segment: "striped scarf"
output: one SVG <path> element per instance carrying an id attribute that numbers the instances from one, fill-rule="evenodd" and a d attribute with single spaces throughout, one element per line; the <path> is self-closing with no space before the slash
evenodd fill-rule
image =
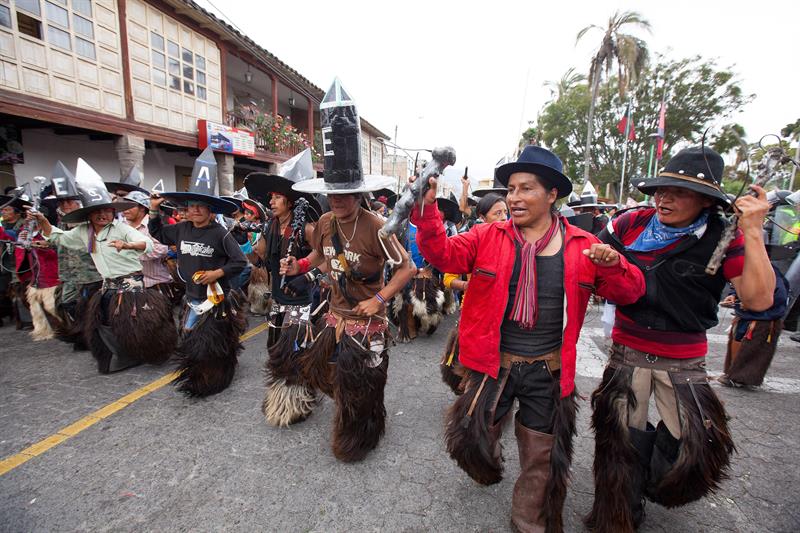
<path id="1" fill-rule="evenodd" d="M 515 242 L 521 246 L 521 268 L 513 306 L 509 319 L 518 323 L 521 328 L 533 329 L 538 318 L 537 299 L 536 255 L 546 248 L 559 229 L 558 217 L 553 213 L 550 226 L 542 237 L 532 244 L 525 239 L 517 225 L 512 225 Z"/>

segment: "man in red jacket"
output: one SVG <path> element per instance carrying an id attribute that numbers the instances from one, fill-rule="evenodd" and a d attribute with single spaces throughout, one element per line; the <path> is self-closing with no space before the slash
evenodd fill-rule
<path id="1" fill-rule="evenodd" d="M 499 440 L 504 422 L 510 415 L 515 398 L 521 406 L 515 415 L 515 432 L 518 442 L 521 472 L 514 488 L 512 503 L 512 524 L 518 531 L 563 531 L 562 512 L 572 453 L 572 438 L 575 432 L 576 396 L 574 384 L 576 345 L 590 294 L 594 291 L 616 302 L 633 303 L 644 293 L 643 275 L 610 246 L 600 243 L 596 237 L 567 223 L 554 209 L 555 201 L 568 195 L 573 188 L 558 157 L 541 147 L 527 145 L 516 162 L 497 167 L 496 179 L 509 188 L 507 198 L 511 220 L 475 226 L 471 231 L 447 239 L 435 205 L 436 179 L 431 179 L 431 190 L 426 194 L 424 210 L 414 209 L 410 220 L 418 227 L 417 241 L 424 258 L 441 271 L 471 275 L 459 326 L 460 362 L 470 370 L 465 392 L 448 411 L 446 425 L 446 444 L 451 457 L 477 482 L 487 485 L 499 482 L 502 476 L 502 458 Z"/>

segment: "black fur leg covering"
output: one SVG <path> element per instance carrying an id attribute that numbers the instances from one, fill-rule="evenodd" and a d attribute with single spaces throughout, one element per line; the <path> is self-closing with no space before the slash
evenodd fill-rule
<path id="1" fill-rule="evenodd" d="M 498 393 L 497 388 L 498 381 L 488 377 L 472 411 L 471 417 L 468 413 L 485 375 L 475 372 L 470 372 L 466 384 L 466 390 L 447 411 L 445 418 L 445 442 L 449 455 L 473 480 L 483 485 L 492 485 L 501 481 L 503 474 L 503 463 L 502 448 L 499 442 L 502 429 L 502 422 L 491 426 L 486 414 L 491 411 L 492 403 Z M 507 372 L 504 368 L 500 372 Z"/>
<path id="2" fill-rule="evenodd" d="M 303 349 L 299 348 L 306 337 L 306 324 L 290 326 L 282 330 L 278 342 L 268 348 L 269 355 L 264 368 L 267 391 L 262 406 L 262 411 L 268 423 L 273 426 L 286 427 L 292 424 L 306 419 L 311 413 L 316 401 L 314 389 L 307 386 L 301 376 L 299 360 Z"/>
<path id="3" fill-rule="evenodd" d="M 179 376 L 174 383 L 179 391 L 194 397 L 204 397 L 218 393 L 229 386 L 234 376 L 238 355 L 243 347 L 239 339 L 246 327 L 246 318 L 232 291 L 221 304 L 202 315 L 192 330 L 186 333 L 177 350 Z"/>
<path id="4" fill-rule="evenodd" d="M 669 508 L 683 505 L 697 500 L 718 489 L 721 481 L 727 478 L 731 455 L 736 449 L 729 432 L 726 413 L 723 406 L 710 386 L 705 382 L 696 381 L 691 384 L 677 374 L 673 374 L 673 385 L 678 401 L 682 424 L 677 458 L 671 468 L 661 476 L 652 469 L 647 494 L 651 500 Z M 666 439 L 658 435 L 653 453 L 653 465 L 659 454 L 664 455 Z M 703 413 L 698 408 L 698 403 Z"/>
<path id="5" fill-rule="evenodd" d="M 122 351 L 127 354 L 138 354 L 142 361 L 149 364 L 162 364 L 168 360 L 175 351 L 178 341 L 178 335 L 173 316 L 171 302 L 160 290 L 146 289 L 139 293 L 123 293 L 123 297 L 117 306 L 116 298 L 112 299 L 110 312 L 112 329 Z"/>
<path id="6" fill-rule="evenodd" d="M 380 355 L 363 348 L 351 337 L 344 335 L 337 347 L 337 359 L 334 378 L 334 398 L 336 406 L 334 421 L 332 449 L 336 458 L 344 462 L 354 462 L 362 460 L 367 454 L 377 446 L 385 430 L 386 413 L 384 403 L 384 390 L 387 378 L 388 364 L 388 350 L 384 349 Z"/>
<path id="7" fill-rule="evenodd" d="M 463 379 L 467 372 L 466 368 L 459 363 L 458 357 L 459 351 L 458 332 L 458 328 L 456 327 L 451 330 L 447 341 L 443 359 L 440 365 L 440 369 L 442 380 L 453 392 L 454 394 L 459 395 L 463 394 Z"/>
<path id="8" fill-rule="evenodd" d="M 102 324 L 102 290 L 93 294 L 86 305 L 82 332 L 87 346 L 98 363 L 98 371 L 103 374 L 108 373 L 113 354 L 101 337 L 99 329 Z"/>
<path id="9" fill-rule="evenodd" d="M 324 316 L 317 321 L 317 327 L 323 328 L 313 344 L 302 352 L 298 358 L 299 362 L 300 374 L 304 383 L 312 389 L 320 391 L 333 398 L 333 375 L 335 364 L 331 362 L 331 358 L 336 348 L 336 334 L 334 328 L 325 327 Z"/>
<path id="10" fill-rule="evenodd" d="M 631 490 L 633 471 L 637 460 L 636 451 L 631 442 L 627 425 L 627 416 L 628 408 L 635 409 L 636 399 L 631 386 L 633 367 L 622 366 L 618 368 L 607 366 L 604 372 L 602 382 L 592 395 L 591 402 L 593 411 L 591 421 L 592 427 L 595 433 L 595 451 L 593 468 L 595 492 L 592 510 L 584 520 L 586 526 L 591 531 L 613 533 L 628 533 L 634 531 L 633 520 L 628 495 Z"/>
<path id="11" fill-rule="evenodd" d="M 550 473 L 546 485 L 544 506 L 542 511 L 546 526 L 545 533 L 563 533 L 563 507 L 565 501 L 574 447 L 573 440 L 576 433 L 577 394 L 575 390 L 567 397 L 561 398 L 560 379 L 553 377 L 555 405 L 553 424 L 553 431 L 554 441 L 550 456 Z"/>

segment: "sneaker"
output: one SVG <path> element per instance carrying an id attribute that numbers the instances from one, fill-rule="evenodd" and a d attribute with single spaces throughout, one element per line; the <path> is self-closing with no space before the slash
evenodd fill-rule
<path id="1" fill-rule="evenodd" d="M 800 342 L 800 332 L 796 332 L 789 337 L 792 341 L 799 342 Z"/>

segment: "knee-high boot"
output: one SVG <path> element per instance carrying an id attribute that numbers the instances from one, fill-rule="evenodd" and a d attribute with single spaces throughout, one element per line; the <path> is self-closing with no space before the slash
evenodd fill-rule
<path id="1" fill-rule="evenodd" d="M 554 435 L 539 432 L 525 427 L 519 421 L 515 419 L 515 434 L 517 439 L 521 472 L 514 486 L 512 501 L 512 525 L 515 530 L 521 533 L 536 533 L 545 532 L 546 522 L 543 510 L 545 502 L 545 494 L 550 471 L 550 461 L 554 440 Z"/>
<path id="2" fill-rule="evenodd" d="M 652 457 L 649 463 L 649 472 L 647 488 L 648 496 L 653 500 L 656 488 L 664 477 L 673 467 L 678 458 L 680 447 L 680 440 L 674 437 L 663 422 L 659 422 L 654 437 L 654 446 L 652 452 Z"/>
<path id="3" fill-rule="evenodd" d="M 656 437 L 656 432 L 654 427 L 648 423 L 645 431 L 629 427 L 630 440 L 637 453 L 637 460 L 634 465 L 631 477 L 630 498 L 631 515 L 634 528 L 639 528 L 645 517 L 644 505 L 644 493 L 649 475 L 650 462 Z"/>

